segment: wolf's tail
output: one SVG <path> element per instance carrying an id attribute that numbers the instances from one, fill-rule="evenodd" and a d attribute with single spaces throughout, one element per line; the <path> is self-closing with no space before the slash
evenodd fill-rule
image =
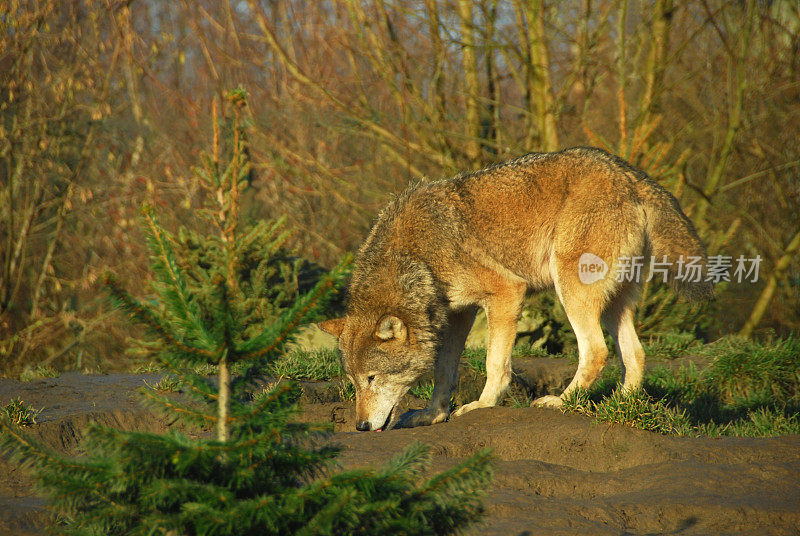
<path id="1" fill-rule="evenodd" d="M 713 295 L 713 282 L 705 280 L 707 259 L 705 247 L 701 241 L 692 223 L 684 213 L 675 197 L 667 190 L 649 178 L 641 178 L 637 183 L 638 192 L 645 206 L 647 235 L 655 262 L 661 263 L 666 255 L 668 271 L 666 280 L 677 291 L 692 301 L 707 299 Z"/>

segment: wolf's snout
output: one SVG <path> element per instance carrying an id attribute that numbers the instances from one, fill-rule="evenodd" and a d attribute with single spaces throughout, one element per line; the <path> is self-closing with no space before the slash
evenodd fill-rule
<path id="1" fill-rule="evenodd" d="M 364 420 L 357 422 L 356 427 L 357 431 L 369 431 L 371 427 L 370 422 L 366 420 Z"/>

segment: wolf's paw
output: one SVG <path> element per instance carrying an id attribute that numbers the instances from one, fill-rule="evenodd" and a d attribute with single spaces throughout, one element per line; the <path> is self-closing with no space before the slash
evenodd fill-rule
<path id="1" fill-rule="evenodd" d="M 537 407 L 550 408 L 557 409 L 563 407 L 563 400 L 561 397 L 552 395 L 547 395 L 542 397 L 538 398 L 532 402 L 531 407 Z"/>
<path id="2" fill-rule="evenodd" d="M 426 408 L 425 409 L 409 411 L 400 416 L 397 423 L 393 428 L 410 428 L 420 426 L 425 426 L 438 423 L 443 422 L 447 419 L 448 415 L 446 411 L 434 409 Z"/>
<path id="3" fill-rule="evenodd" d="M 452 415 L 458 417 L 467 413 L 475 409 L 489 407 L 491 407 L 481 402 L 476 400 L 467 404 L 463 405 L 454 411 Z"/>

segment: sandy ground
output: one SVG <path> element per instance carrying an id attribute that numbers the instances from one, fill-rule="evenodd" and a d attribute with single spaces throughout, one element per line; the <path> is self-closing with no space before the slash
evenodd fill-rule
<path id="1" fill-rule="evenodd" d="M 491 446 L 497 459 L 495 480 L 486 501 L 488 516 L 483 524 L 470 530 L 469 534 L 494 535 L 800 534 L 800 436 L 760 439 L 738 438 L 689 438 L 667 437 L 622 426 L 598 424 L 584 417 L 547 409 L 503 407 L 478 410 L 447 423 L 423 428 L 376 433 L 355 433 L 353 403 L 336 401 L 335 391 L 324 384 L 305 384 L 303 420 L 335 422 L 335 432 L 330 440 L 343 446 L 340 462 L 343 467 L 377 466 L 416 440 L 432 445 L 434 470 L 447 467 L 482 447 Z M 59 451 L 74 452 L 84 425 L 92 420 L 132 429 L 165 430 L 170 424 L 154 417 L 138 405 L 135 389 L 157 379 L 158 375 L 117 374 L 92 376 L 72 373 L 26 383 L 0 379 L 0 405 L 18 396 L 36 408 L 44 408 L 31 432 Z M 0 458 L 0 535 L 42 535 L 48 519 L 45 503 L 34 494 L 29 477 Z M 534 359 L 516 363 L 517 383 L 538 394 L 559 389 L 574 367 L 562 360 Z M 466 399 L 478 388 L 465 372 L 461 390 Z M 409 398 L 411 407 L 420 402 Z"/>

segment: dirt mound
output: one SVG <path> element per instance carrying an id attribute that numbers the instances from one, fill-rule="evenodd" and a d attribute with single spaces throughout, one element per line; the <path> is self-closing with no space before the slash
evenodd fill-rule
<path id="1" fill-rule="evenodd" d="M 482 447 L 491 447 L 497 459 L 495 482 L 486 502 L 489 514 L 483 526 L 472 529 L 471 534 L 491 535 L 628 534 L 797 534 L 800 523 L 800 436 L 762 439 L 737 438 L 683 438 L 663 436 L 618 425 L 597 424 L 584 417 L 546 409 L 502 407 L 475 411 L 451 422 L 424 428 L 376 433 L 352 433 L 354 420 L 353 403 L 336 400 L 329 385 L 302 384 L 306 392 L 302 420 L 334 422 L 335 431 L 330 440 L 342 446 L 341 466 L 348 467 L 378 466 L 416 440 L 432 445 L 434 470 L 452 465 Z M 91 376 L 68 374 L 25 384 L 0 379 L 0 404 L 18 396 L 33 407 L 44 408 L 31 432 L 58 450 L 74 452 L 81 429 L 91 420 L 131 429 L 164 430 L 169 425 L 140 407 L 134 389 L 156 381 L 159 375 L 123 375 Z M 47 519 L 43 501 L 34 496 L 29 478 L 0 459 L 0 535 L 43 534 Z M 545 393 L 571 374 L 568 363 L 544 359 L 516 368 L 517 380 L 531 392 Z"/>
<path id="2" fill-rule="evenodd" d="M 800 474 L 800 436 L 768 439 L 733 438 L 712 439 L 667 437 L 621 426 L 595 424 L 582 417 L 538 408 L 493 408 L 473 412 L 451 422 L 431 427 L 380 434 L 339 434 L 335 437 L 344 447 L 344 465 L 376 465 L 415 440 L 432 445 L 438 467 L 465 456 L 481 447 L 491 447 L 499 459 L 494 488 L 487 502 L 490 514 L 487 525 L 474 533 L 489 534 L 656 534 L 677 532 L 688 534 L 796 534 L 800 521 L 800 491 L 797 485 Z"/>

